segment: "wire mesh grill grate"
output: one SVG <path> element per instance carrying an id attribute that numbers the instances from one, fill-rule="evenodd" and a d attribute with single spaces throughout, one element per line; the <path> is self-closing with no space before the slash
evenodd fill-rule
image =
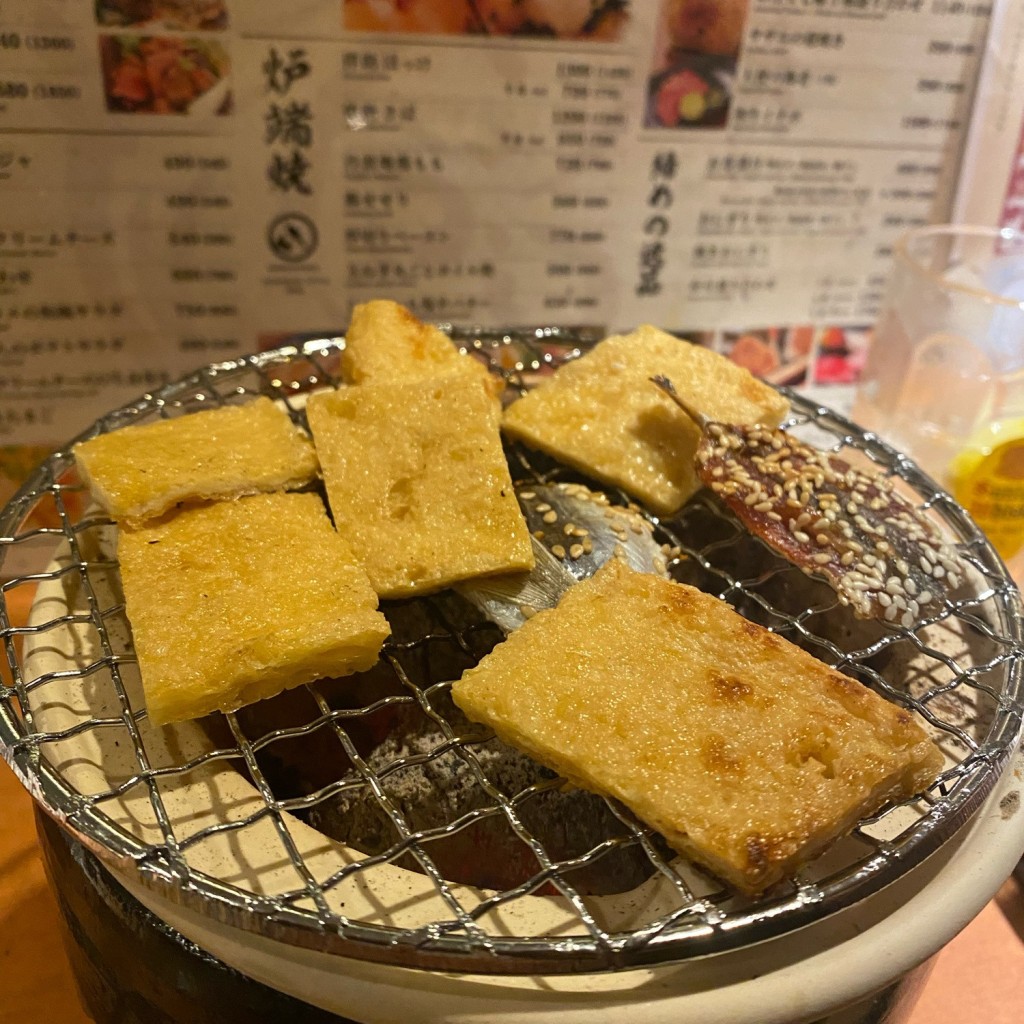
<path id="1" fill-rule="evenodd" d="M 6 660 L 0 676 L 0 734 L 4 755 L 42 804 L 115 870 L 173 901 L 281 941 L 362 958 L 428 968 L 491 973 L 546 973 L 609 969 L 683 959 L 762 940 L 840 910 L 902 875 L 951 837 L 988 794 L 1018 740 L 1021 723 L 1021 623 L 1016 589 L 993 551 L 959 507 L 898 453 L 830 411 L 792 394 L 791 430 L 850 459 L 870 460 L 946 527 L 970 569 L 970 585 L 912 630 L 853 620 L 828 588 L 778 559 L 702 494 L 669 521 L 651 520 L 658 538 L 682 553 L 669 565 L 673 576 L 724 598 L 744 614 L 924 717 L 947 756 L 947 768 L 924 798 L 885 808 L 761 900 L 743 899 L 674 856 L 659 837 L 612 801 L 574 791 L 463 718 L 449 698 L 450 684 L 502 636 L 453 592 L 386 606 L 393 631 L 378 667 L 353 679 L 320 681 L 232 714 L 169 730 L 154 729 L 146 718 L 117 572 L 113 524 L 90 506 L 68 449 L 53 454 L 0 515 L 0 632 Z M 239 361 L 214 365 L 102 419 L 89 434 L 264 394 L 282 401 L 299 423 L 308 391 L 337 384 L 343 338 L 320 338 Z M 569 331 L 456 333 L 456 339 L 519 390 L 596 339 Z M 543 482 L 579 478 L 534 452 L 508 448 L 513 479 Z"/>

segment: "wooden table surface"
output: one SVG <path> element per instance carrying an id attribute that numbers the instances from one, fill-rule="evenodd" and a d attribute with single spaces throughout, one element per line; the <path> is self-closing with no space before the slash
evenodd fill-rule
<path id="1" fill-rule="evenodd" d="M 11 770 L 0 762 L 0 1000 L 0 1024 L 86 1024 L 89 1020 L 79 1003 L 72 974 L 61 943 L 57 907 L 46 882 L 34 826 L 31 799 Z M 939 954 L 938 961 L 908 1024 L 1017 1024 L 1024 1016 L 1024 888 L 1011 878 L 981 914 Z"/>

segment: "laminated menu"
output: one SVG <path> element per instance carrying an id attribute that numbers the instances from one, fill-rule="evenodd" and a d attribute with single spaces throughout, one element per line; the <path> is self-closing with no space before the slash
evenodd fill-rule
<path id="1" fill-rule="evenodd" d="M 286 6 L 236 0 L 77 0 L 59 5 L 10 0 L 0 10 L 0 484 L 8 492 L 43 455 L 104 412 L 195 369 L 310 335 L 340 335 L 357 305 L 387 296 L 429 324 L 585 326 L 606 334 L 651 322 L 717 351 L 770 381 L 812 387 L 855 380 L 897 235 L 912 225 L 948 217 L 973 92 L 983 61 L 991 4 L 945 0 L 795 3 L 772 0 L 586 0 L 341 0 Z"/>

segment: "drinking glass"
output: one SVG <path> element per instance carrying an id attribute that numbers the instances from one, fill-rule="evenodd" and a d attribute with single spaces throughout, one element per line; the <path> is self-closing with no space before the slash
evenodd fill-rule
<path id="1" fill-rule="evenodd" d="M 1012 230 L 942 224 L 911 231 L 897 242 L 888 289 L 855 398 L 852 418 L 913 458 L 965 506 L 1005 560 L 1024 555 L 1024 236 Z"/>

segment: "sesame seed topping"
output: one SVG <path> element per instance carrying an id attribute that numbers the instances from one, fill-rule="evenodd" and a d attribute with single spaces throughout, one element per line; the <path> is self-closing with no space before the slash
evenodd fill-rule
<path id="1" fill-rule="evenodd" d="M 908 615 L 916 622 L 922 608 L 943 595 L 933 581 L 945 579 L 944 588 L 956 584 L 957 553 L 943 540 L 930 520 L 897 492 L 892 480 L 853 467 L 837 454 L 814 449 L 780 429 L 719 425 L 714 443 L 705 438 L 697 450 L 697 473 L 752 532 L 805 571 L 822 576 L 834 587 L 841 603 L 849 605 L 859 617 L 883 617 L 901 624 Z"/>

